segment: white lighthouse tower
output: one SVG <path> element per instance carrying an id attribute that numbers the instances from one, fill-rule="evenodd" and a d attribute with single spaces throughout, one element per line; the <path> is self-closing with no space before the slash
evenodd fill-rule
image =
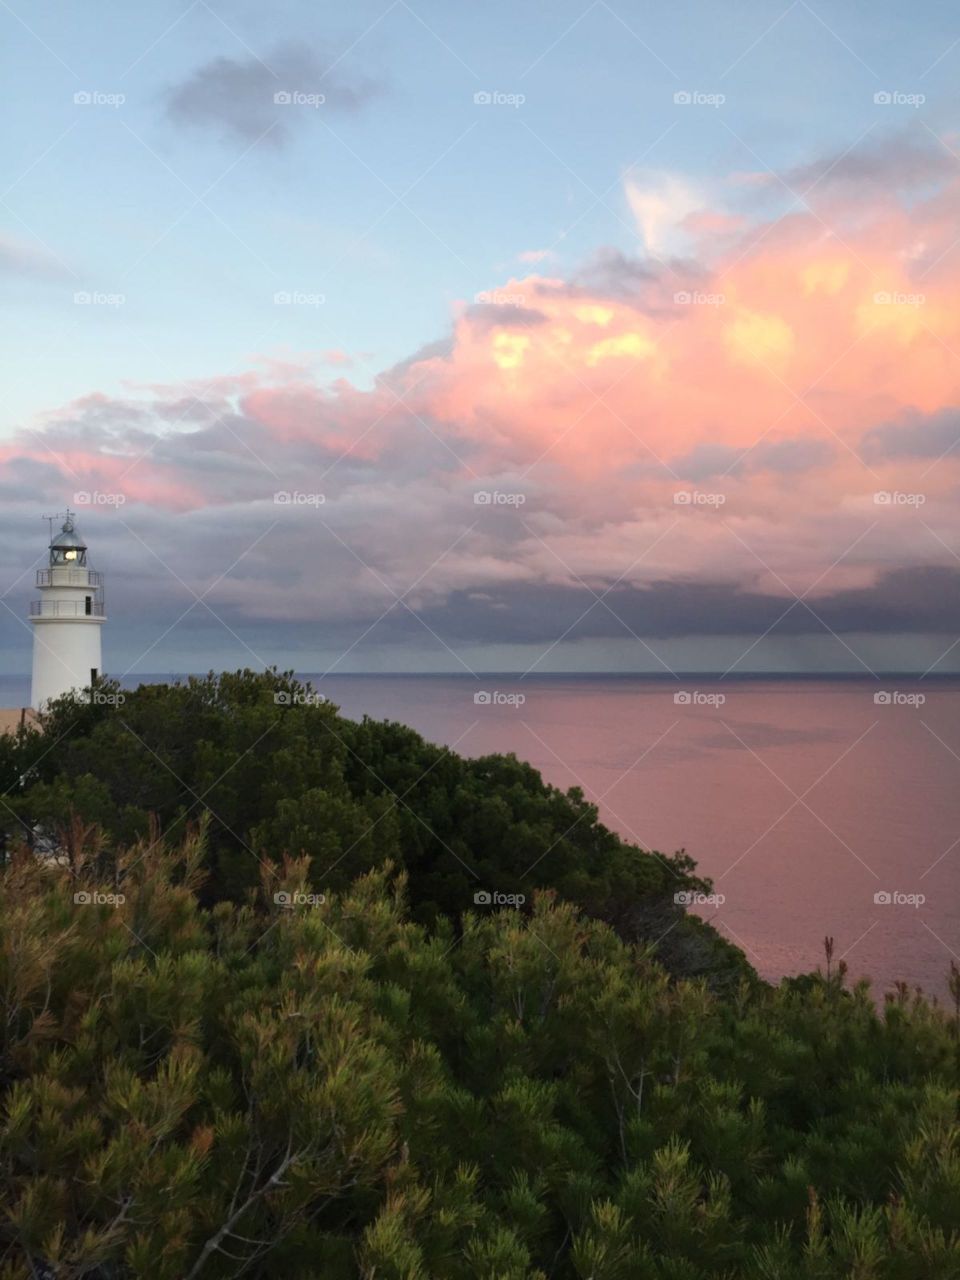
<path id="1" fill-rule="evenodd" d="M 71 690 L 87 688 L 95 684 L 102 674 L 101 628 L 106 619 L 103 597 L 103 577 L 87 566 L 87 547 L 74 524 L 72 513 L 68 510 L 63 518 L 60 530 L 51 536 L 48 567 L 37 571 L 36 583 L 41 598 L 30 604 L 30 621 L 33 626 L 32 706 L 38 711 L 49 701 Z"/>

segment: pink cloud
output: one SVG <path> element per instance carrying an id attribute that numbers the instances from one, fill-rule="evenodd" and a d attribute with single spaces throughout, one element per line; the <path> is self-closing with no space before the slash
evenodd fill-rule
<path id="1" fill-rule="evenodd" d="M 903 441 L 886 457 L 875 432 L 884 424 L 919 423 L 960 403 L 960 249 L 955 243 L 960 188 L 953 179 L 922 200 L 903 204 L 889 191 L 865 206 L 843 182 L 824 182 L 810 202 L 777 221 L 750 222 L 721 210 L 684 210 L 684 227 L 701 245 L 700 264 L 636 265 L 590 285 L 529 273 L 496 284 L 483 302 L 457 311 L 449 344 L 414 356 L 367 391 L 344 379 L 321 381 L 309 357 L 262 358 L 255 369 L 176 386 L 154 385 L 120 400 L 96 393 L 46 416 L 37 435 L 26 431 L 0 455 L 5 472 L 28 459 L 59 469 L 66 484 L 87 489 L 121 486 L 133 501 L 173 510 L 268 500 L 273 489 L 323 487 L 326 519 L 338 520 L 409 582 L 420 560 L 434 560 L 475 515 L 471 494 L 496 487 L 524 492 L 528 501 L 505 549 L 481 530 L 466 539 L 431 589 L 520 581 L 616 578 L 656 542 L 632 579 L 721 579 L 780 594 L 784 579 L 799 589 L 828 569 L 828 585 L 862 586 L 887 566 L 951 561 L 923 523 L 952 545 L 960 534 L 955 506 L 960 451 L 912 456 Z M 913 510 L 882 509 L 872 495 L 887 490 L 924 494 L 924 523 Z M 722 506 L 677 505 L 677 491 L 722 493 Z M 320 353 L 328 367 L 349 368 L 349 352 Z M 872 524 L 877 528 L 848 556 L 846 550 Z M 519 255 L 529 264 L 547 256 L 540 250 Z"/>

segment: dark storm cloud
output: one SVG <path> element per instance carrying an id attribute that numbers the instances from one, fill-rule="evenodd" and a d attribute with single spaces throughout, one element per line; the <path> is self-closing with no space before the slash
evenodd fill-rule
<path id="1" fill-rule="evenodd" d="M 822 633 L 960 631 L 960 570 L 932 566 L 890 571 L 871 587 L 846 590 L 797 604 L 792 597 L 761 594 L 730 584 L 686 582 L 659 582 L 643 587 L 618 584 L 598 603 L 595 597 L 605 592 L 603 583 L 594 584 L 595 595 L 579 586 L 520 584 L 484 591 L 453 591 L 442 606 L 421 611 L 424 620 L 446 640 L 549 643 L 566 632 L 567 640 L 640 636 L 676 637 L 689 635 L 712 636 L 749 634 L 802 635 Z"/>
<path id="2" fill-rule="evenodd" d="M 167 113 L 176 123 L 208 129 L 251 143 L 265 136 L 273 145 L 281 145 L 288 140 L 291 130 L 313 111 L 355 111 L 377 93 L 380 86 L 372 80 L 349 75 L 342 67 L 307 50 L 283 46 L 263 58 L 234 59 L 220 56 L 196 68 L 186 79 L 171 88 L 166 95 Z M 313 106 L 320 94 L 324 101 Z"/>
<path id="3" fill-rule="evenodd" d="M 866 432 L 861 447 L 861 455 L 869 463 L 900 457 L 938 458 L 952 451 L 960 442 L 960 409 L 949 408 L 930 415 L 915 414 L 900 422 L 883 424 Z"/>

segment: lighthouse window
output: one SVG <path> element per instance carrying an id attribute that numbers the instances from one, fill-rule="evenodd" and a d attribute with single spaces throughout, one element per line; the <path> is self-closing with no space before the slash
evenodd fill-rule
<path id="1" fill-rule="evenodd" d="M 88 595 L 85 598 L 85 614 L 89 617 L 92 613 L 92 597 Z"/>
<path id="2" fill-rule="evenodd" d="M 77 557 L 77 551 L 74 549 L 69 549 L 64 552 L 64 559 L 67 561 L 74 561 Z"/>

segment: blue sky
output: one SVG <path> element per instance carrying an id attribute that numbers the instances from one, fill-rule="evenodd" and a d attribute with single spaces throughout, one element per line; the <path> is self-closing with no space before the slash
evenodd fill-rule
<path id="1" fill-rule="evenodd" d="M 5 170 L 14 185 L 5 197 L 6 233 L 34 263 L 8 282 L 8 304 L 17 309 L 3 429 L 10 430 L 40 411 L 93 390 L 114 391 L 123 379 L 153 383 L 239 367 L 251 352 L 345 348 L 364 361 L 353 374 L 360 381 L 444 333 L 452 306 L 518 271 L 518 253 L 553 247 L 548 269 L 562 275 L 602 244 L 635 251 L 639 234 L 622 190 L 625 173 L 674 173 L 708 186 L 736 168 L 784 167 L 848 146 L 877 119 L 871 95 L 880 88 L 925 93 L 931 121 L 953 96 L 960 50 L 949 52 L 955 15 L 946 2 L 909 7 L 896 3 L 606 5 L 577 2 L 544 5 L 359 3 L 347 10 L 303 4 L 186 4 L 51 4 L 7 17 Z M 324 71 L 373 90 L 357 110 L 291 108 L 285 145 L 257 145 L 215 127 L 170 118 L 169 95 L 214 58 L 281 66 L 289 49 L 305 50 Z M 726 94 L 721 120 L 706 110 L 677 113 L 672 94 L 683 89 Z M 124 307 L 77 315 L 72 293 L 84 289 L 125 295 Z M 324 294 L 324 306 L 277 313 L 272 294 L 285 288 Z M 474 105 L 473 94 L 486 89 L 526 96 L 522 107 Z M 76 91 L 126 95 L 121 107 L 73 104 Z"/>
<path id="2" fill-rule="evenodd" d="M 29 659 L 22 619 L 40 512 L 91 499 L 82 524 L 111 583 L 113 665 L 151 670 L 228 665 L 255 653 L 305 669 L 642 669 L 749 664 L 769 670 L 932 669 L 958 662 L 960 353 L 956 308 L 960 149 L 956 127 L 960 21 L 955 5 L 831 0 L 646 5 L 590 0 L 524 5 L 364 0 L 348 8 L 199 1 L 26 5 L 3 4 L 5 130 L 0 260 L 8 317 L 6 394 L 0 419 L 0 629 L 19 668 Z M 519 495 L 525 505 L 476 512 L 477 491 Z M 278 507 L 277 492 L 303 491 L 316 502 Z"/>

